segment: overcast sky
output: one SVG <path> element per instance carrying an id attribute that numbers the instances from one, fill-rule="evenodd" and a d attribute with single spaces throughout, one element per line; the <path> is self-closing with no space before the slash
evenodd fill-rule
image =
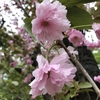
<path id="1" fill-rule="evenodd" d="M 24 24 L 22 19 L 20 18 L 24 15 L 23 14 L 20 10 L 21 9 L 16 9 L 16 7 L 12 6 L 11 1 L 12 0 L 0 0 L 0 15 L 2 15 L 2 16 L 6 22 L 5 22 L 4 26 L 8 27 L 6 26 L 8 25 L 14 27 L 12 29 L 15 33 L 16 31 L 16 25 L 13 24 L 13 20 L 18 19 L 18 27 L 22 26 Z M 6 13 L 3 9 L 4 9 L 4 4 L 8 4 L 9 5 L 11 10 L 10 9 L 11 13 L 10 14 L 8 10 Z M 7 28 L 10 30 L 10 27 Z M 14 17 L 14 15 L 15 15 L 15 16 Z M 11 22 L 11 20 L 12 20 L 12 21 Z"/>

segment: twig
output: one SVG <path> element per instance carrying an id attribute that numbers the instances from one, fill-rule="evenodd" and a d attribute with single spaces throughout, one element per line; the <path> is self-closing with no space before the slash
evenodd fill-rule
<path id="1" fill-rule="evenodd" d="M 76 57 L 73 56 L 66 47 L 64 43 L 62 42 L 64 41 L 58 41 L 57 44 L 62 46 L 65 50 L 71 59 L 76 65 L 76 67 L 80 69 L 84 75 L 92 85 L 94 89 L 98 96 L 99 98 L 100 96 L 100 91 L 96 84 L 92 79 L 85 69 L 84 68 L 76 58 Z"/>
<path id="2" fill-rule="evenodd" d="M 15 0 L 15 3 L 23 10 L 27 17 L 30 17 L 28 13 L 26 11 L 22 6 L 23 5 L 21 5 L 19 0 Z"/>
<path id="3" fill-rule="evenodd" d="M 1 22 L 0 20 L 1 25 L 0 28 L 2 28 L 5 22 L 4 18 L 2 18 Z"/>
<path id="4" fill-rule="evenodd" d="M 100 98 L 97 96 L 96 100 L 98 100 Z"/>
<path id="5" fill-rule="evenodd" d="M 91 100 L 91 98 L 88 92 L 86 92 L 87 94 L 88 100 Z"/>

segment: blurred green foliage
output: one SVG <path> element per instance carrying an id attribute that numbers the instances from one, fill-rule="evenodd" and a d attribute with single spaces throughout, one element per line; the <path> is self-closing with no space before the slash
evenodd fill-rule
<path id="1" fill-rule="evenodd" d="M 100 64 L 100 50 L 94 50 L 93 53 L 95 59 L 98 64 Z"/>

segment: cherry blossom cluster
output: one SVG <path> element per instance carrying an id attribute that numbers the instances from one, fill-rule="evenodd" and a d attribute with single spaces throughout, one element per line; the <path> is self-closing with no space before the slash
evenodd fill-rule
<path id="1" fill-rule="evenodd" d="M 43 94 L 43 95 L 47 93 L 52 96 L 56 95 L 56 93 L 61 93 L 64 86 L 65 85 L 70 85 L 70 84 L 75 76 L 76 71 L 76 67 L 70 62 L 69 57 L 65 51 L 62 48 L 57 51 L 60 53 L 56 53 L 51 56 L 56 55 L 53 57 L 52 58 L 49 54 L 48 56 L 50 59 L 47 58 L 47 59 L 41 55 L 38 55 L 37 58 L 38 66 L 32 73 L 35 78 L 29 85 L 31 86 L 31 89 L 30 94 L 32 94 L 32 97 L 36 97 Z M 41 3 L 36 2 L 36 18 L 32 20 L 32 32 L 36 37 L 36 38 L 39 42 L 46 43 L 50 46 L 46 47 L 48 48 L 57 40 L 63 40 L 64 36 L 62 33 L 62 32 L 66 32 L 69 28 L 70 26 L 70 22 L 67 18 L 66 16 L 67 12 L 66 7 L 62 5 L 59 1 L 52 2 L 52 4 L 49 0 L 45 0 Z M 70 47 L 68 48 L 72 50 L 71 51 L 72 53 L 77 54 L 77 52 L 73 51 L 74 49 Z"/>
<path id="2" fill-rule="evenodd" d="M 42 0 L 44 1 L 40 3 L 36 0 L 35 2 L 36 6 L 35 17 L 32 21 L 32 32 L 38 41 L 39 42 L 45 45 L 46 42 L 48 45 L 48 47 L 52 46 L 58 40 L 63 40 L 64 36 L 67 36 L 70 43 L 71 42 L 73 45 L 73 47 L 85 46 L 89 49 L 95 48 L 99 48 L 100 46 L 100 42 L 98 39 L 98 43 L 92 43 L 85 39 L 85 37 L 82 32 L 76 29 L 69 27 L 71 26 L 70 22 L 67 18 L 67 10 L 65 6 L 63 5 L 58 1 L 51 2 L 48 0 Z M 42 55 L 38 55 L 37 57 L 38 67 L 34 70 L 32 74 L 35 78 L 29 85 L 31 88 L 30 95 L 31 93 L 34 98 L 36 97 L 43 94 L 43 95 L 47 93 L 52 96 L 56 95 L 56 93 L 61 93 L 63 88 L 65 85 L 69 85 L 72 82 L 76 72 L 76 68 L 69 59 L 69 57 L 66 52 L 62 49 L 59 49 L 57 55 L 49 59 L 47 58 L 51 56 L 45 57 Z M 96 23 L 94 23 L 93 26 L 92 26 L 97 36 L 99 40 L 100 38 L 100 25 L 99 25 Z M 69 52 L 74 54 L 78 54 L 77 52 L 75 53 L 75 51 L 73 52 L 74 49 L 72 47 L 68 47 L 73 50 L 71 51 L 70 49 Z"/>
<path id="3" fill-rule="evenodd" d="M 37 57 L 38 67 L 37 69 L 32 72 L 34 73 L 32 73 L 35 78 L 29 85 L 31 86 L 31 89 L 30 94 L 32 94 L 34 98 L 37 96 L 48 93 L 49 94 L 52 96 L 53 96 L 57 93 L 63 92 L 62 91 L 62 87 L 63 89 L 64 85 L 70 85 L 70 84 L 73 80 L 74 76 L 75 78 L 76 67 L 74 67 L 74 65 L 70 62 L 69 57 L 65 51 L 63 51 L 65 50 L 61 48 L 60 50 L 59 48 L 59 54 L 54 57 L 49 63 L 48 60 L 41 55 L 38 55 Z"/>
<path id="4" fill-rule="evenodd" d="M 97 42 L 92 41 L 94 42 L 91 42 L 85 38 L 81 31 L 74 29 L 72 29 L 67 31 L 64 33 L 68 36 L 68 40 L 72 43 L 74 47 L 78 47 L 83 45 L 87 47 L 87 49 L 91 49 L 98 48 L 100 47 L 100 42 L 99 37 Z M 95 26 L 96 28 L 97 26 L 96 22 L 95 25 L 93 22 L 93 27 L 94 31 L 100 31 L 98 30 L 100 30 L 99 28 L 96 30 Z M 96 35 L 98 33 L 98 37 L 97 35 L 98 38 L 99 34 L 98 32 L 96 32 Z"/>

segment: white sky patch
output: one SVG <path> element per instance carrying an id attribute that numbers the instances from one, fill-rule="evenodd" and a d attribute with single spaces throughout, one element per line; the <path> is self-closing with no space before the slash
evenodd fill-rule
<path id="1" fill-rule="evenodd" d="M 21 9 L 16 8 L 16 6 L 13 6 L 11 0 L 0 0 L 0 8 L 1 6 L 0 11 L 1 9 L 0 14 L 1 15 L 3 16 L 0 16 L 1 18 L 0 19 L 3 17 L 6 22 L 4 24 L 5 28 L 6 26 L 9 31 L 17 32 L 16 29 L 16 25 L 13 24 L 15 23 L 13 23 L 15 19 L 18 19 L 18 27 L 21 27 L 24 23 L 22 19 L 21 19 L 23 16 L 23 11 L 22 13 Z M 8 7 L 10 7 L 10 10 L 6 10 L 5 12 L 4 8 L 5 10 L 4 4 L 8 4 Z M 11 14 L 10 12 L 11 10 Z M 10 26 L 10 27 L 9 28 L 9 26 Z"/>
<path id="2" fill-rule="evenodd" d="M 98 40 L 96 35 L 94 31 L 95 30 L 88 30 L 90 31 L 86 32 L 85 38 L 91 42 L 97 42 Z"/>

